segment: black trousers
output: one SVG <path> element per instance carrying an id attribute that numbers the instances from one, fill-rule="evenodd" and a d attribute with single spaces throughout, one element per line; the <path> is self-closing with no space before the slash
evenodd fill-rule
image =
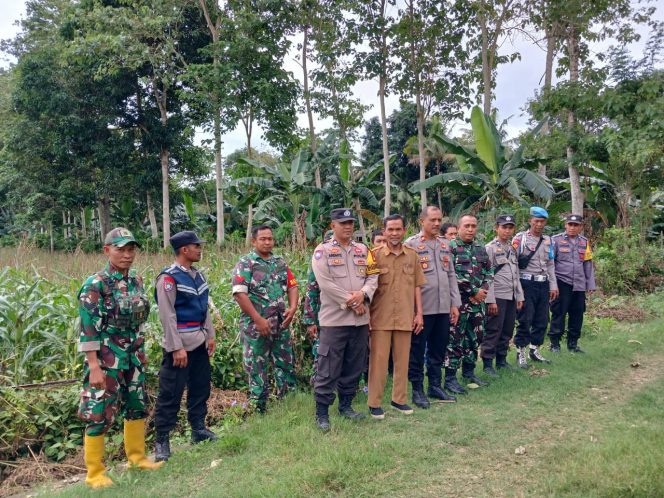
<path id="1" fill-rule="evenodd" d="M 314 380 L 314 397 L 316 402 L 331 405 L 335 399 L 335 390 L 340 396 L 349 395 L 355 395 L 360 377 L 366 368 L 367 362 L 369 325 L 359 326 L 321 327 L 320 331 L 318 351 L 317 368 Z"/>
<path id="2" fill-rule="evenodd" d="M 518 347 L 524 347 L 529 345 L 538 346 L 542 345 L 547 328 L 549 319 L 549 282 L 538 282 L 525 280 L 521 280 L 522 287 L 524 292 L 525 300 L 523 307 L 517 314 L 518 324 L 515 337 L 515 345 Z"/>
<path id="3" fill-rule="evenodd" d="M 493 359 L 497 357 L 506 357 L 509 349 L 509 342 L 513 335 L 516 317 L 516 300 L 509 300 L 496 298 L 496 303 L 498 307 L 498 314 L 494 315 L 488 316 L 486 323 L 484 337 L 481 346 L 481 352 L 480 356 L 485 359 Z"/>
<path id="4" fill-rule="evenodd" d="M 548 335 L 552 343 L 559 343 L 561 338 L 565 331 L 565 320 L 567 315 L 567 343 L 568 347 L 576 347 L 581 334 L 581 330 L 583 323 L 583 318 L 586 307 L 586 293 L 583 291 L 573 291 L 573 286 L 559 280 L 559 297 L 552 303 L 551 308 L 552 315 L 550 327 Z"/>
<path id="5" fill-rule="evenodd" d="M 206 344 L 205 342 L 196 349 L 188 353 L 188 360 L 186 368 L 173 367 L 173 353 L 164 351 L 162 363 L 159 374 L 159 392 L 156 405 L 155 420 L 155 427 L 157 432 L 169 432 L 175 427 L 181 399 L 186 386 L 188 391 L 187 402 L 187 413 L 190 424 L 204 423 L 207 412 L 207 401 L 210 395 L 211 367 Z"/>
<path id="6" fill-rule="evenodd" d="M 424 316 L 424 327 L 420 333 L 412 335 L 409 361 L 408 378 L 411 383 L 419 386 L 423 385 L 424 375 L 425 352 L 426 350 L 427 376 L 429 380 L 429 386 L 441 386 L 441 372 L 449 340 L 450 323 L 449 314 L 433 314 Z"/>

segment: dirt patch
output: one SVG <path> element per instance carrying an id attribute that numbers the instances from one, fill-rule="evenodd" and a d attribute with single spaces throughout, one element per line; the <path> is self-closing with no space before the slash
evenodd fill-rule
<path id="1" fill-rule="evenodd" d="M 619 322 L 625 322 L 640 323 L 648 321 L 654 318 L 649 312 L 635 305 L 633 300 L 624 298 L 608 297 L 601 294 L 589 301 L 587 312 L 590 316 L 598 318 L 611 318 Z"/>
<path id="2" fill-rule="evenodd" d="M 54 486 L 59 487 L 76 482 L 85 478 L 85 467 L 82 447 L 74 454 L 69 456 L 62 462 L 57 463 L 49 461 L 42 452 L 29 457 L 22 457 L 10 463 L 14 469 L 8 477 L 0 483 L 0 497 L 7 497 L 26 493 L 35 484 L 46 481 L 60 481 Z"/>
<path id="3" fill-rule="evenodd" d="M 48 460 L 46 456 L 40 452 L 27 457 L 22 457 L 6 463 L 12 470 L 6 478 L 0 482 L 0 498 L 23 494 L 37 484 L 48 481 L 54 481 L 54 488 L 61 488 L 79 481 L 85 478 L 85 466 L 83 456 L 83 450 L 81 446 L 75 454 L 69 456 L 62 462 L 57 463 Z M 206 421 L 208 425 L 218 425 L 224 417 L 230 415 L 243 418 L 249 413 L 248 398 L 246 392 L 217 389 L 213 387 L 208 402 L 208 413 Z M 183 398 L 180 415 L 184 417 L 186 410 L 186 394 Z M 152 410 L 147 422 L 147 427 L 152 427 L 154 410 Z M 124 453 L 121 449 L 118 456 L 124 459 Z"/>

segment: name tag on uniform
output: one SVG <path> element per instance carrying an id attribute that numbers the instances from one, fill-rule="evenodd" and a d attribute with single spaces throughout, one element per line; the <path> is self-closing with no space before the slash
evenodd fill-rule
<path id="1" fill-rule="evenodd" d="M 364 259 L 357 258 L 353 260 L 356 265 L 366 265 L 367 263 L 366 259 Z"/>
<path id="2" fill-rule="evenodd" d="M 570 251 L 572 250 L 568 247 L 559 247 L 559 252 L 566 253 L 572 252 Z"/>
<path id="3" fill-rule="evenodd" d="M 340 258 L 332 258 L 328 259 L 328 265 L 331 266 L 343 266 L 344 264 L 344 260 Z"/>

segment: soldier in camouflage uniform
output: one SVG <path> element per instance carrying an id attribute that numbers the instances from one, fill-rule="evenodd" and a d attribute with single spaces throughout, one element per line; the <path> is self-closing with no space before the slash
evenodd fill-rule
<path id="1" fill-rule="evenodd" d="M 252 230 L 252 244 L 255 250 L 241 258 L 235 267 L 232 279 L 232 293 L 242 312 L 240 320 L 240 329 L 243 340 L 243 357 L 245 370 L 249 377 L 250 400 L 261 413 L 265 411 L 269 391 L 268 368 L 272 363 L 278 397 L 283 397 L 288 390 L 295 387 L 294 359 L 289 326 L 295 313 L 298 301 L 297 281 L 283 258 L 272 254 L 274 243 L 271 227 L 265 225 L 259 225 Z M 288 308 L 285 302 L 286 296 L 288 300 Z"/>
<path id="2" fill-rule="evenodd" d="M 113 485 L 111 479 L 105 475 L 105 468 L 103 463 L 105 435 L 121 408 L 124 416 L 124 439 L 125 449 L 130 465 L 143 469 L 154 469 L 161 466 L 148 460 L 145 454 L 144 425 L 146 414 L 145 407 L 144 366 L 147 362 L 143 342 L 142 324 L 148 319 L 149 302 L 145 293 L 141 277 L 130 269 L 136 254 L 137 243 L 130 231 L 124 228 L 115 228 L 106 235 L 104 243 L 104 253 L 109 259 L 105 269 L 87 278 L 78 294 L 81 329 L 78 349 L 86 355 L 83 387 L 80 398 L 79 417 L 86 422 L 84 445 L 87 473 L 86 482 L 90 487 L 97 488 Z"/>
<path id="3" fill-rule="evenodd" d="M 313 270 L 310 265 L 308 274 L 307 283 L 303 308 L 303 318 L 302 322 L 306 326 L 309 336 L 312 341 L 312 353 L 314 360 L 313 371 L 311 381 L 313 385 L 313 377 L 315 376 L 316 364 L 318 353 L 319 338 L 318 333 L 319 328 L 318 315 L 320 308 L 320 288 L 317 282 Z M 328 230 L 323 239 L 323 243 L 328 242 L 333 235 L 333 230 Z"/>
<path id="4" fill-rule="evenodd" d="M 465 215 L 460 219 L 458 228 L 459 232 L 458 237 L 450 242 L 450 249 L 453 258 L 461 300 L 460 314 L 458 322 L 452 331 L 448 347 L 445 386 L 450 391 L 461 394 L 466 391 L 457 383 L 456 372 L 460 362 L 462 365 L 462 375 L 465 380 L 480 385 L 488 385 L 474 374 L 477 357 L 477 350 L 482 341 L 485 324 L 485 302 L 493 277 L 493 270 L 487 253 L 484 247 L 476 242 L 477 218 L 472 215 Z"/>

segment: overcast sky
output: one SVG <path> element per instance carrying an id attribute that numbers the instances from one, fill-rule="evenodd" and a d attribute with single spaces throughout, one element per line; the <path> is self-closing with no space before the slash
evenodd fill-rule
<path id="1" fill-rule="evenodd" d="M 498 69 L 494 107 L 498 109 L 500 121 L 508 118 L 507 131 L 511 138 L 526 128 L 527 118 L 523 110 L 528 100 L 534 96 L 536 90 L 540 87 L 543 74 L 545 53 L 530 41 L 523 38 L 518 38 L 510 42 L 506 42 L 501 52 L 506 54 L 518 51 L 522 59 L 511 64 L 501 65 Z M 17 32 L 16 20 L 21 18 L 25 13 L 24 0 L 0 0 L 0 39 L 12 38 Z M 373 106 L 365 115 L 366 120 L 379 115 L 379 107 L 377 95 L 377 83 L 369 81 L 362 81 L 355 86 L 355 95 L 366 105 Z M 238 128 L 224 136 L 223 155 L 227 155 L 245 145 L 244 129 Z M 301 79 L 301 68 L 291 57 L 286 63 L 286 68 L 294 73 L 297 78 Z M 652 3 L 657 6 L 656 18 L 664 22 L 664 0 L 656 0 Z M 261 132 L 257 131 L 251 141 L 257 149 L 264 149 L 268 146 L 259 136 Z M 398 97 L 390 96 L 387 100 L 387 111 L 388 115 L 398 107 Z M 641 54 L 645 37 L 630 48 L 635 55 Z M 317 132 L 331 126 L 331 121 L 318 120 L 316 124 Z M 308 127 L 306 115 L 300 115 L 298 125 L 303 128 Z M 608 43 L 592 47 L 595 52 L 607 49 Z M 2 65 L 5 66 L 11 62 L 3 55 Z M 648 30 L 642 29 L 642 34 L 646 35 Z"/>

